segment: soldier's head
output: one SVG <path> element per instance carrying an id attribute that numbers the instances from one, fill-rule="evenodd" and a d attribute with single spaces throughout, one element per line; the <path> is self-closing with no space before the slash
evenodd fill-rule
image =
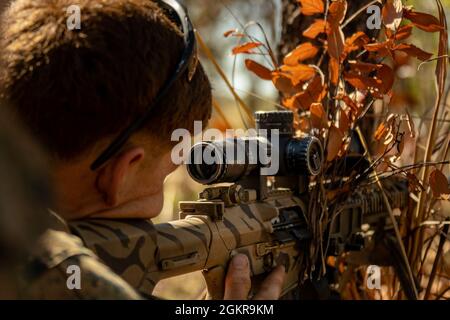
<path id="1" fill-rule="evenodd" d="M 21 126 L 13 120 L 9 113 L 4 110 L 0 110 L 0 235 L 0 288 L 0 299 L 7 298 L 14 298 L 17 293 L 17 287 L 18 265 L 25 262 L 28 250 L 47 226 L 49 222 L 47 209 L 50 204 L 50 191 L 47 171 L 46 158 L 39 148 Z"/>
<path id="2" fill-rule="evenodd" d="M 162 187 L 164 179 L 175 167 L 170 160 L 171 134 L 174 129 L 185 128 L 192 132 L 194 120 L 206 122 L 211 114 L 211 88 L 202 66 L 198 65 L 193 74 L 182 74 L 158 103 L 153 103 L 160 89 L 173 73 L 186 46 L 179 28 L 155 2 L 147 0 L 18 0 L 5 12 L 2 29 L 4 41 L 1 57 L 3 64 L 3 97 L 13 105 L 16 111 L 51 155 L 53 179 L 56 183 L 56 209 L 69 220 L 88 216 L 105 217 L 130 217 L 130 207 L 135 217 L 154 217 L 162 207 Z M 96 170 L 90 170 L 91 164 L 120 133 L 150 108 L 150 117 L 126 141 L 124 145 Z M 77 19 L 78 8 L 80 15 L 79 26 Z"/>

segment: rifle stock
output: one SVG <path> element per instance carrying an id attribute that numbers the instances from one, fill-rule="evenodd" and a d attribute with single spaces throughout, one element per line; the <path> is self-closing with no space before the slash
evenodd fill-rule
<path id="1" fill-rule="evenodd" d="M 293 196 L 288 190 L 275 193 L 265 201 L 257 201 L 226 207 L 223 201 L 180 202 L 182 220 L 154 225 L 151 221 L 137 220 L 100 220 L 80 221 L 71 223 L 72 231 L 82 238 L 85 244 L 90 248 L 111 268 L 142 293 L 150 295 L 157 282 L 163 279 L 200 270 L 203 272 L 211 299 L 222 299 L 225 274 L 229 259 L 237 253 L 245 253 L 249 258 L 252 276 L 264 274 L 278 264 L 283 264 L 287 271 L 283 292 L 287 292 L 297 285 L 301 266 L 302 256 L 305 250 L 299 250 L 299 239 L 306 241 L 309 236 L 303 215 L 304 205 L 301 200 Z M 255 288 L 258 281 L 254 281 Z"/>

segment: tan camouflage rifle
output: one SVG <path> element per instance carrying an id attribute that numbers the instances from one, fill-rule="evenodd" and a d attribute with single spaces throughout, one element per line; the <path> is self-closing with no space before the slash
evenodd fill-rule
<path id="1" fill-rule="evenodd" d="M 195 271 L 202 270 L 210 296 L 215 300 L 223 297 L 224 276 L 230 258 L 238 252 L 248 255 L 253 278 L 252 283 L 256 289 L 266 273 L 279 264 L 284 264 L 287 273 L 282 293 L 289 292 L 314 274 L 310 255 L 312 235 L 309 196 L 311 189 L 310 177 L 318 174 L 321 170 L 323 154 L 319 140 L 310 136 L 293 138 L 293 117 L 291 112 L 257 113 L 257 129 L 279 129 L 281 157 L 280 175 L 269 183 L 267 178 L 259 174 L 260 164 L 228 164 L 224 161 L 209 165 L 204 163 L 188 165 L 188 171 L 195 180 L 207 184 L 227 182 L 231 184 L 208 187 L 201 193 L 198 201 L 184 201 L 179 203 L 180 211 L 179 220 L 155 225 L 149 220 L 94 220 L 74 222 L 70 225 L 74 233 L 80 236 L 86 245 L 97 253 L 105 263 L 143 294 L 150 295 L 157 282 L 163 279 Z M 368 225 L 373 232 L 382 221 L 382 229 L 389 229 L 389 223 L 385 223 L 388 216 L 379 190 L 372 185 L 355 191 L 339 205 L 339 212 L 329 227 L 325 241 L 329 255 L 337 255 L 347 250 L 364 248 L 372 237 L 365 237 L 361 226 Z M 394 208 L 406 208 L 408 199 L 408 188 L 404 180 L 391 179 L 384 184 Z M 231 139 L 223 142 L 203 142 L 194 146 L 191 153 L 193 158 L 195 149 L 203 151 L 212 147 L 213 155 L 225 160 L 224 144 L 246 144 L 250 139 Z M 270 146 L 270 136 L 268 140 L 257 138 L 261 148 Z"/>

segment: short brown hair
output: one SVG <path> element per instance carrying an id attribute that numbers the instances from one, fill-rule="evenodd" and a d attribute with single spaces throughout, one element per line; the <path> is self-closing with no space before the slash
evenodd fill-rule
<path id="1" fill-rule="evenodd" d="M 154 2 L 147 0 L 16 0 L 5 13 L 3 21 L 3 40 L 1 57 L 4 67 L 2 76 L 3 88 L 2 96 L 12 104 L 34 133 L 52 154 L 62 159 L 71 159 L 94 145 L 99 139 L 115 135 L 148 108 L 158 91 L 174 70 L 184 48 L 182 37 L 176 26 L 168 19 Z M 207 122 L 211 112 L 211 86 L 203 69 L 200 64 L 190 83 L 187 76 L 180 77 L 158 105 L 153 106 L 154 112 L 144 130 L 159 138 L 170 140 L 171 132 L 178 127 L 193 131 L 193 120 Z M 81 29 L 69 31 L 67 27 L 67 8 L 75 4 L 81 8 Z"/>

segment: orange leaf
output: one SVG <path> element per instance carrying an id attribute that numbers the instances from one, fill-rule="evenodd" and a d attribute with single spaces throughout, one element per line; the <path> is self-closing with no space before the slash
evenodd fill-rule
<path id="1" fill-rule="evenodd" d="M 406 53 L 411 56 L 418 58 L 420 60 L 425 61 L 430 59 L 433 55 L 433 54 L 427 52 L 411 44 L 398 44 L 400 45 L 394 47 L 393 50 L 397 50 L 402 51 Z"/>
<path id="2" fill-rule="evenodd" d="M 320 103 L 314 103 L 310 105 L 311 119 L 311 123 L 314 128 L 320 129 L 327 128 L 328 126 L 328 119 L 322 104 Z"/>
<path id="3" fill-rule="evenodd" d="M 394 39 L 400 41 L 400 40 L 404 40 L 411 36 L 412 32 L 412 27 L 414 27 L 410 24 L 403 26 L 398 29 L 394 36 Z"/>
<path id="4" fill-rule="evenodd" d="M 236 29 L 232 29 L 227 31 L 223 34 L 224 37 L 228 37 L 234 33 L 235 31 L 236 33 Z"/>
<path id="5" fill-rule="evenodd" d="M 296 110 L 309 110 L 310 106 L 314 103 L 322 101 L 326 94 L 327 93 L 326 88 L 322 84 L 320 76 L 316 76 L 308 85 L 307 89 L 294 95 L 293 97 L 283 100 L 283 104 Z"/>
<path id="6" fill-rule="evenodd" d="M 328 33 L 328 51 L 329 55 L 339 61 L 341 61 L 341 58 L 344 52 L 345 41 L 345 37 L 343 33 L 341 28 L 338 26 L 336 26 L 331 28 L 331 29 Z"/>
<path id="7" fill-rule="evenodd" d="M 330 162 L 334 160 L 338 154 L 340 150 L 343 143 L 344 134 L 336 127 L 332 125 L 329 130 L 329 133 L 327 147 L 327 161 Z"/>
<path id="8" fill-rule="evenodd" d="M 326 22 L 322 19 L 317 19 L 303 32 L 303 36 L 311 39 L 315 39 L 320 33 L 324 33 L 327 32 L 328 26 L 327 22 Z"/>
<path id="9" fill-rule="evenodd" d="M 333 85 L 337 85 L 339 80 L 339 70 L 340 64 L 339 66 L 339 61 L 335 59 L 332 57 L 330 57 L 329 66 L 329 74 L 330 80 Z"/>
<path id="10" fill-rule="evenodd" d="M 396 31 L 400 25 L 402 20 L 403 14 L 403 5 L 401 0 L 387 0 L 387 1 L 383 8 L 382 12 L 383 22 L 386 27 L 387 28 L 393 31 Z"/>
<path id="11" fill-rule="evenodd" d="M 434 197 L 438 198 L 442 195 L 449 195 L 450 193 L 449 183 L 446 177 L 441 171 L 436 169 L 430 175 L 429 180 L 430 186 L 433 192 Z"/>
<path id="12" fill-rule="evenodd" d="M 302 82 L 305 82 L 312 79 L 315 75 L 317 71 L 313 68 L 307 65 L 301 64 L 297 64 L 299 65 L 293 66 L 284 65 L 281 67 L 281 71 L 286 74 L 290 77 L 294 86 L 296 86 Z"/>
<path id="13" fill-rule="evenodd" d="M 364 46 L 365 49 L 370 52 L 374 52 L 379 51 L 383 49 L 387 49 L 388 45 L 388 43 L 386 42 L 383 42 L 379 43 L 371 43 Z"/>
<path id="14" fill-rule="evenodd" d="M 300 97 L 301 98 L 311 101 L 306 109 L 313 103 L 317 102 L 321 102 L 326 95 L 327 93 L 326 87 L 322 83 L 322 78 L 319 76 L 315 76 L 315 78 L 310 81 L 308 85 L 306 90 L 304 91 Z"/>
<path id="15" fill-rule="evenodd" d="M 340 112 L 339 125 L 339 129 L 340 129 L 342 133 L 344 133 L 348 131 L 350 127 L 350 123 L 349 119 L 344 110 L 341 109 Z"/>
<path id="16" fill-rule="evenodd" d="M 352 37 L 346 39 L 345 44 L 345 52 L 348 54 L 354 51 L 359 49 L 365 45 L 369 43 L 370 39 L 369 38 L 365 33 L 360 31 L 361 32 L 357 32 L 351 36 Z"/>
<path id="17" fill-rule="evenodd" d="M 302 8 L 301 13 L 306 16 L 311 15 L 324 13 L 324 5 L 323 0 L 298 0 L 298 1 L 301 5 Z"/>
<path id="18" fill-rule="evenodd" d="M 347 1 L 345 0 L 338 0 L 331 3 L 329 8 L 328 15 L 328 20 L 331 25 L 340 25 L 343 21 L 346 15 L 347 9 Z"/>
<path id="19" fill-rule="evenodd" d="M 353 114 L 357 116 L 358 115 L 359 115 L 360 110 L 357 104 L 348 96 L 344 96 L 342 99 L 345 103 L 350 109 Z"/>
<path id="20" fill-rule="evenodd" d="M 305 92 L 300 92 L 293 96 L 294 97 L 288 98 L 283 100 L 283 105 L 284 105 L 291 109 L 295 111 L 302 110 L 308 110 L 310 106 L 314 102 L 309 95 L 305 94 Z"/>
<path id="21" fill-rule="evenodd" d="M 291 78 L 287 75 L 281 72 L 277 71 L 276 71 L 272 73 L 272 81 L 277 90 L 278 90 L 282 93 L 289 96 L 296 94 L 299 91 L 294 87 L 296 86 L 293 86 Z"/>
<path id="22" fill-rule="evenodd" d="M 300 109 L 300 107 L 298 103 L 297 97 L 295 96 L 288 98 L 283 98 L 282 101 L 282 105 L 289 109 L 290 109 L 295 112 Z"/>
<path id="23" fill-rule="evenodd" d="M 240 54 L 251 54 L 252 52 L 251 50 L 260 46 L 262 46 L 262 43 L 258 42 L 248 42 L 233 48 L 232 53 L 233 55 Z"/>
<path id="24" fill-rule="evenodd" d="M 376 53 L 378 57 L 383 58 L 391 55 L 390 50 L 390 46 L 392 42 L 388 41 L 380 43 L 375 43 L 364 45 L 364 47 L 367 51 Z"/>
<path id="25" fill-rule="evenodd" d="M 272 80 L 272 72 L 264 66 L 250 59 L 245 59 L 245 64 L 248 70 L 252 71 L 254 73 L 259 77 L 262 79 L 267 80 Z"/>
<path id="26" fill-rule="evenodd" d="M 431 15 L 424 13 L 411 11 L 407 9 L 404 13 L 404 17 L 409 20 L 417 27 L 422 30 L 429 32 L 436 32 L 441 31 L 444 29 L 439 20 L 435 17 Z"/>
<path id="27" fill-rule="evenodd" d="M 380 64 L 375 64 L 363 62 L 355 61 L 350 61 L 348 62 L 352 72 L 356 72 L 369 73 L 376 70 L 378 70 L 383 66 Z"/>
<path id="28" fill-rule="evenodd" d="M 287 55 L 286 56 L 283 61 L 285 65 L 295 66 L 296 65 L 300 62 L 314 57 L 316 56 L 319 50 L 318 48 L 311 43 L 307 42 L 300 45 L 292 51 Z"/>
<path id="29" fill-rule="evenodd" d="M 373 89 L 374 88 L 379 88 L 381 84 L 381 81 L 375 79 L 367 76 L 350 72 L 346 72 L 345 74 L 344 72 L 344 79 L 350 84 L 354 87 L 361 90 Z"/>
<path id="30" fill-rule="evenodd" d="M 393 69 L 388 66 L 384 64 L 382 64 L 380 69 L 379 69 L 377 73 L 377 78 L 381 81 L 381 85 L 380 89 L 382 94 L 387 94 L 392 88 L 394 83 L 395 77 L 395 75 Z"/>

